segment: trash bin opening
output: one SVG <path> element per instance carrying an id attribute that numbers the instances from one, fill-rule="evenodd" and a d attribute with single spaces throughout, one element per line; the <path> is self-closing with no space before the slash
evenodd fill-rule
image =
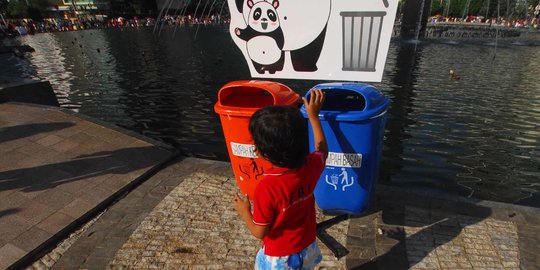
<path id="1" fill-rule="evenodd" d="M 349 90 L 339 89 L 331 88 L 333 89 L 322 89 L 325 94 L 325 101 L 321 110 L 326 111 L 361 111 L 365 110 L 366 105 L 366 101 L 363 95 L 357 92 Z"/>
<path id="2" fill-rule="evenodd" d="M 274 98 L 271 93 L 263 89 L 251 87 L 241 86 L 231 87 L 221 90 L 219 98 L 222 106 L 228 106 L 250 108 L 260 108 L 272 105 L 274 105 Z"/>

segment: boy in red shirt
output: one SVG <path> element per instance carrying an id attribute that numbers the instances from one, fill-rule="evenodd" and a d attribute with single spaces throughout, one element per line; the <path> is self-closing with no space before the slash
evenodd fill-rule
<path id="1" fill-rule="evenodd" d="M 309 101 L 304 98 L 304 104 L 314 133 L 315 151 L 310 155 L 307 138 L 307 129 L 305 121 L 297 108 L 289 106 L 273 106 L 262 108 L 255 113 L 250 120 L 249 129 L 254 141 L 257 155 L 272 163 L 273 167 L 265 173 L 263 178 L 256 187 L 253 200 L 254 207 L 252 214 L 249 198 L 244 200 L 236 193 L 235 198 L 235 208 L 252 234 L 256 237 L 263 240 L 263 245 L 256 257 L 255 269 L 313 269 L 322 259 L 316 240 L 316 230 L 315 203 L 313 192 L 318 179 L 324 169 L 328 148 L 318 115 L 324 102 L 324 93 L 320 90 L 311 90 Z"/>

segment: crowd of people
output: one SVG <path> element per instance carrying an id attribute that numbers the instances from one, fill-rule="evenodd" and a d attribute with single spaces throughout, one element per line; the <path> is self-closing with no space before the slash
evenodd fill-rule
<path id="1" fill-rule="evenodd" d="M 447 17 L 439 16 L 435 16 L 431 17 L 429 21 L 433 23 L 437 23 L 464 24 L 481 24 L 493 26 L 493 25 L 509 27 L 518 28 L 523 28 L 540 29 L 540 19 L 534 17 L 527 20 L 523 19 L 515 20 L 507 20 L 503 17 L 497 18 L 485 18 L 482 16 L 472 16 L 472 15 L 465 18 Z"/>
<path id="2" fill-rule="evenodd" d="M 108 18 L 105 16 L 94 16 L 83 18 L 73 18 L 69 19 L 59 18 L 48 18 L 38 21 L 27 19 L 14 19 L 0 20 L 0 38 L 29 34 L 49 32 L 70 31 L 89 29 L 110 28 L 141 27 L 154 26 L 155 24 L 168 25 L 217 24 L 230 22 L 230 18 L 216 14 L 204 16 L 180 15 L 172 15 L 168 14 L 157 19 L 150 17 L 140 18 L 134 15 L 130 18 L 122 17 Z M 477 16 L 471 15 L 464 18 L 448 17 L 437 15 L 430 17 L 429 21 L 433 23 L 470 24 L 484 24 L 518 28 L 540 29 L 540 3 L 534 8 L 534 15 L 528 19 L 512 20 L 508 20 L 504 17 L 486 18 L 482 16 Z"/>
<path id="3" fill-rule="evenodd" d="M 540 3 L 534 7 L 529 7 L 529 9 L 532 13 L 532 15 L 527 16 L 527 19 L 519 19 L 507 20 L 504 16 L 491 18 L 477 15 L 478 16 L 472 15 L 466 16 L 462 18 L 444 16 L 440 15 L 436 15 L 429 18 L 429 22 L 436 23 L 456 23 L 483 24 L 494 25 L 517 28 L 523 28 L 540 29 Z"/>
<path id="4" fill-rule="evenodd" d="M 27 19 L 9 19 L 4 21 L 0 21 L 0 37 L 10 37 L 29 34 L 51 32 L 74 31 L 88 29 L 113 28 L 138 27 L 144 27 L 153 26 L 157 24 L 166 25 L 220 24 L 229 22 L 229 18 L 225 18 L 220 15 L 213 15 L 196 17 L 191 15 L 166 15 L 158 20 L 151 17 L 140 18 L 136 16 L 129 18 L 121 17 L 111 18 L 95 17 L 67 19 L 49 18 L 38 21 Z"/>

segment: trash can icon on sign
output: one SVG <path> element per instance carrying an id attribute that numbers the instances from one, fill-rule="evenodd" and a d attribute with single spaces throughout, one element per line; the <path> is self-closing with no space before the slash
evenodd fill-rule
<path id="1" fill-rule="evenodd" d="M 248 129 L 251 116 L 259 109 L 271 105 L 284 105 L 297 106 L 299 95 L 283 84 L 267 81 L 252 80 L 250 81 L 233 81 L 223 86 L 218 93 L 218 100 L 214 107 L 215 112 L 219 114 L 226 143 L 233 171 L 239 187 L 243 194 L 246 194 L 252 198 L 256 186 L 266 170 L 273 166 L 263 159 L 257 157 L 254 144 Z"/>
<path id="2" fill-rule="evenodd" d="M 389 103 L 389 99 L 383 95 L 376 89 L 370 85 L 355 83 L 330 83 L 318 85 L 312 88 L 324 90 L 326 98 L 319 116 L 323 129 L 328 141 L 329 153 L 324 170 L 315 189 L 315 198 L 318 205 L 323 211 L 335 213 L 360 214 L 368 208 L 374 192 L 374 187 L 377 177 L 386 120 L 386 113 Z M 315 149 L 311 130 L 309 140 L 311 150 Z M 301 107 L 301 112 L 307 117 L 305 107 Z M 310 98 L 308 93 L 306 98 Z"/>

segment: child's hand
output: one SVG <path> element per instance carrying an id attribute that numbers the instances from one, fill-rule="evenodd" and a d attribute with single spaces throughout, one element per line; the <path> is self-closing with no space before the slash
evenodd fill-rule
<path id="1" fill-rule="evenodd" d="M 241 198 L 238 194 L 239 193 L 235 193 L 234 204 L 235 204 L 235 208 L 238 214 L 242 217 L 246 214 L 249 214 L 251 210 L 251 206 L 249 198 L 247 195 L 245 200 Z"/>
<path id="2" fill-rule="evenodd" d="M 310 92 L 310 98 L 309 103 L 305 97 L 303 99 L 307 114 L 312 127 L 314 144 L 315 151 L 319 151 L 323 153 L 325 161 L 328 154 L 328 147 L 325 135 L 319 118 L 319 114 L 322 107 L 325 99 L 325 95 L 323 91 L 316 89 L 312 89 Z"/>
<path id="3" fill-rule="evenodd" d="M 318 118 L 318 116 L 324 102 L 325 96 L 323 91 L 318 89 L 314 89 L 310 90 L 310 98 L 309 102 L 304 96 L 303 98 L 304 104 L 309 118 Z"/>

